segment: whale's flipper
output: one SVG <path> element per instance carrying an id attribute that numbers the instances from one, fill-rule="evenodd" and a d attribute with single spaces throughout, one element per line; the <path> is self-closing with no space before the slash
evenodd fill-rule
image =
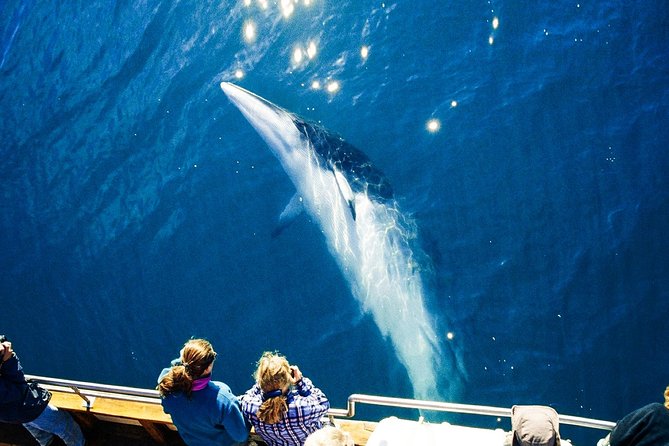
<path id="1" fill-rule="evenodd" d="M 302 201 L 302 197 L 297 192 L 291 199 L 282 212 L 279 217 L 279 220 L 276 227 L 272 232 L 272 238 L 276 237 L 294 221 L 296 217 L 302 213 L 304 209 Z"/>
<path id="2" fill-rule="evenodd" d="M 350 212 L 354 221 L 356 219 L 355 202 L 355 197 L 353 192 L 347 180 L 343 174 L 335 167 L 333 167 L 332 170 L 339 190 L 343 198 L 348 205 Z"/>

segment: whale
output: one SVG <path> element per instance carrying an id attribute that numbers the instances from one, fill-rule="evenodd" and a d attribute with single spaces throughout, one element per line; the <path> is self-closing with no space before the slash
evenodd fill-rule
<path id="1" fill-rule="evenodd" d="M 424 253 L 416 247 L 417 229 L 414 219 L 402 212 L 389 181 L 364 153 L 338 135 L 315 123 L 308 121 L 233 83 L 221 82 L 220 88 L 262 138 L 277 159 L 297 190 L 280 214 L 277 233 L 281 232 L 298 216 L 305 213 L 319 226 L 328 249 L 350 287 L 351 294 L 359 303 L 362 312 L 370 315 L 383 337 L 391 343 L 397 358 L 407 371 L 415 399 L 452 399 L 458 396 L 461 373 L 454 352 L 445 352 L 443 347 L 445 331 L 439 329 L 427 306 L 423 272 Z"/>

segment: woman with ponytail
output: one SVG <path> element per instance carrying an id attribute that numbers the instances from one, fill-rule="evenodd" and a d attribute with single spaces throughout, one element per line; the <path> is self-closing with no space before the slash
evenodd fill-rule
<path id="1" fill-rule="evenodd" d="M 325 416 L 330 406 L 327 398 L 320 389 L 316 388 L 308 378 L 303 376 L 298 367 L 290 364 L 285 357 L 277 353 L 265 352 L 258 361 L 255 376 L 256 384 L 244 394 L 240 398 L 243 413 L 268 446 L 303 445 L 308 435 L 322 427 L 321 418 Z"/>
<path id="2" fill-rule="evenodd" d="M 216 353 L 209 342 L 203 339 L 191 339 L 184 345 L 179 358 L 172 361 L 172 366 L 164 369 L 159 376 L 157 389 L 159 391 L 164 412 L 171 415 L 172 420 L 184 442 L 189 446 L 229 445 L 245 441 L 248 437 L 248 429 L 241 413 L 239 402 L 225 383 L 210 380 Z"/>

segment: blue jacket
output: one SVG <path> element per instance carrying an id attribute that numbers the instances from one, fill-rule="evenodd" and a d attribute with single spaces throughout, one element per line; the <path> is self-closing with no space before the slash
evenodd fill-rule
<path id="1" fill-rule="evenodd" d="M 184 394 L 178 393 L 168 395 L 161 400 L 164 412 L 170 415 L 174 424 L 185 443 L 189 446 L 231 445 L 237 442 L 242 442 L 247 440 L 249 432 L 241 412 L 239 402 L 225 383 L 217 381 L 210 381 L 204 389 L 192 392 L 190 399 Z M 171 369 L 167 368 L 160 373 L 158 382 Z"/>
<path id="2" fill-rule="evenodd" d="M 38 398 L 30 392 L 28 392 L 28 386 L 21 366 L 18 358 L 15 354 L 0 365 L 0 421 L 11 423 L 24 423 L 32 421 L 38 417 L 44 410 L 48 404 L 51 395 L 45 390 L 39 387 L 39 391 L 45 394 L 45 398 Z"/>

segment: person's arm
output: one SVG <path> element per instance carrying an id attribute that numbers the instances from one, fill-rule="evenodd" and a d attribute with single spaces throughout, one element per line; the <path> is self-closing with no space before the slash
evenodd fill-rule
<path id="1" fill-rule="evenodd" d="M 23 383 L 26 381 L 22 368 L 17 356 L 12 348 L 12 343 L 8 341 L 0 343 L 0 373 L 6 378 L 14 382 Z"/>
<path id="2" fill-rule="evenodd" d="M 23 399 L 23 383 L 25 383 L 25 379 L 18 357 L 12 352 L 11 356 L 0 365 L 0 402 L 5 403 L 9 403 Z"/>
<path id="3" fill-rule="evenodd" d="M 221 418 L 220 423 L 225 429 L 231 438 L 236 442 L 243 442 L 247 440 L 250 428 L 246 424 L 244 417 L 241 411 L 240 404 L 238 400 L 228 388 L 224 387 L 219 390 L 219 399 L 222 403 L 221 406 Z"/>
<path id="4" fill-rule="evenodd" d="M 302 376 L 300 378 L 295 384 L 300 398 L 297 398 L 298 409 L 301 416 L 305 422 L 319 420 L 326 414 L 330 407 L 330 404 L 328 399 L 320 389 L 314 386 L 310 379 Z"/>
<path id="5" fill-rule="evenodd" d="M 257 413 L 262 404 L 262 391 L 257 383 L 256 383 L 243 394 L 237 397 L 240 404 L 240 408 L 245 421 L 249 430 L 259 422 L 257 415 Z"/>

